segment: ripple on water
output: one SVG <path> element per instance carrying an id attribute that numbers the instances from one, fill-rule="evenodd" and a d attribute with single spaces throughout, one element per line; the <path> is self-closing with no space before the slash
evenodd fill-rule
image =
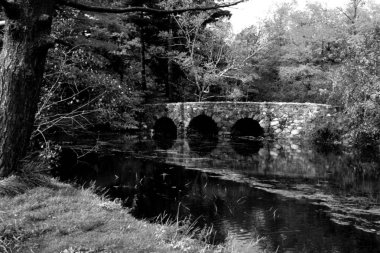
<path id="1" fill-rule="evenodd" d="M 217 145 L 193 143 L 191 145 L 185 140 L 176 140 L 170 148 L 161 149 L 150 140 L 144 143 L 124 145 L 124 151 L 135 152 L 133 147 L 138 147 L 138 156 L 145 159 L 130 159 L 121 154 L 93 154 L 81 158 L 81 163 L 66 160 L 58 175 L 67 179 L 75 177 L 84 180 L 94 180 L 98 186 L 107 188 L 111 196 L 122 199 L 137 217 L 148 218 L 164 213 L 176 217 L 177 213 L 182 217 L 190 216 L 198 220 L 199 226 L 212 226 L 216 231 L 215 242 L 219 242 L 229 237 L 233 237 L 238 248 L 262 238 L 259 244 L 264 249 L 281 252 L 380 252 L 379 239 L 375 233 L 367 233 L 380 228 L 379 204 L 380 200 L 379 160 L 363 160 L 354 154 L 317 152 L 305 144 L 280 142 L 258 144 L 251 142 L 233 143 L 229 140 L 218 140 Z M 374 225 L 375 228 L 368 227 L 367 232 L 356 229 L 363 225 Z M 79 164 L 86 164 L 82 173 Z M 84 174 L 90 170 L 91 176 Z M 359 213 L 358 219 L 352 219 Z"/>

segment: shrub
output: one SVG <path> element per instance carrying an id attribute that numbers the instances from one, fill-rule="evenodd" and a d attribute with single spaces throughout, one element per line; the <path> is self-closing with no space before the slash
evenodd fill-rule
<path id="1" fill-rule="evenodd" d="M 379 129 L 373 130 L 375 129 L 370 129 L 373 131 L 368 131 L 368 129 L 358 129 L 354 131 L 352 142 L 355 147 L 360 148 L 376 147 L 379 143 L 380 137 L 380 133 Z"/>
<path id="2" fill-rule="evenodd" d="M 315 128 L 310 132 L 309 137 L 314 143 L 337 143 L 341 141 L 342 134 L 343 132 L 339 125 L 331 120 L 327 121 L 323 122 L 315 126 Z"/>

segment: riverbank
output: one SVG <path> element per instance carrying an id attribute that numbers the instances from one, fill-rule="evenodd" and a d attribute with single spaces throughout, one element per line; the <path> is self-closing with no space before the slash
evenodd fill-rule
<path id="1" fill-rule="evenodd" d="M 93 189 L 76 188 L 71 185 L 60 182 L 52 178 L 41 176 L 24 180 L 14 176 L 0 181 L 0 252 L 60 252 L 64 253 L 81 252 L 190 252 L 238 252 L 232 239 L 224 246 L 212 246 L 201 241 L 190 237 L 189 227 L 176 224 L 159 224 L 138 220 L 133 217 L 116 201 L 111 201 L 94 193 Z M 247 252 L 251 252 L 255 245 L 246 248 Z"/>

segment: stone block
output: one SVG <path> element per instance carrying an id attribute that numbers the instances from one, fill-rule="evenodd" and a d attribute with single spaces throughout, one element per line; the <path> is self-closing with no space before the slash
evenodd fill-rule
<path id="1" fill-rule="evenodd" d="M 293 135 L 299 135 L 300 131 L 298 130 L 293 130 L 291 131 L 291 135 L 295 136 Z"/>
<path id="2" fill-rule="evenodd" d="M 275 126 L 279 125 L 279 121 L 277 120 L 273 121 L 271 121 L 270 124 L 272 127 Z"/>
<path id="3" fill-rule="evenodd" d="M 268 122 L 267 121 L 263 119 L 264 120 L 260 120 L 259 123 L 260 126 L 263 127 L 263 128 L 268 126 Z"/>
<path id="4" fill-rule="evenodd" d="M 258 153 L 260 157 L 261 156 L 262 157 L 266 157 L 268 155 L 268 151 L 265 149 L 260 149 Z"/>
<path id="5" fill-rule="evenodd" d="M 291 144 L 291 149 L 297 150 L 298 148 L 299 150 L 299 146 L 295 144 Z"/>
<path id="6" fill-rule="evenodd" d="M 278 157 L 278 152 L 273 150 L 271 150 L 270 153 L 271 156 L 275 158 Z"/>

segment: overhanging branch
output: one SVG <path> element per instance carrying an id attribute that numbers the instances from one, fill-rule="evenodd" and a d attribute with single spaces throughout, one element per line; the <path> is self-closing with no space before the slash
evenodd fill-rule
<path id="1" fill-rule="evenodd" d="M 352 18 L 341 8 L 337 8 L 340 12 L 346 16 L 351 22 L 354 22 Z"/>
<path id="2" fill-rule="evenodd" d="M 91 6 L 79 3 L 75 0 L 58 0 L 58 4 L 70 7 L 80 10 L 84 11 L 88 11 L 102 13 L 120 13 L 139 12 L 143 12 L 155 14 L 166 14 L 181 13 L 191 11 L 204 11 L 222 8 L 234 6 L 247 0 L 241 0 L 226 4 L 215 5 L 211 6 L 201 7 L 187 8 L 179 9 L 165 10 L 143 7 L 139 7 L 117 8 L 113 8 L 97 6 Z M 5 0 L 0 0 L 1 2 Z"/>

